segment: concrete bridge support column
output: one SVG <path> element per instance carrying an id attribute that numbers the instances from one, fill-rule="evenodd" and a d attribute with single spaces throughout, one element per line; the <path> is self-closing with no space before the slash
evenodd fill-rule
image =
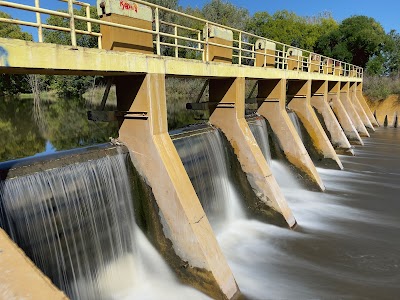
<path id="1" fill-rule="evenodd" d="M 303 172 L 309 176 L 312 181 L 316 183 L 321 190 L 325 190 L 325 187 L 311 159 L 286 111 L 286 79 L 272 79 L 267 80 L 258 80 L 258 102 L 259 104 L 258 113 L 267 119 L 271 127 L 278 139 L 281 147 L 288 161 Z"/>
<path id="2" fill-rule="evenodd" d="M 311 80 L 290 80 L 288 83 L 288 90 L 287 94 L 288 102 L 288 107 L 294 111 L 295 111 L 301 121 L 309 134 L 316 149 L 323 158 L 331 159 L 335 162 L 339 169 L 343 169 L 342 164 L 319 121 L 311 105 Z"/>
<path id="3" fill-rule="evenodd" d="M 213 298 L 224 299 L 232 299 L 240 293 L 232 273 L 222 253 L 203 209 L 178 154 L 168 133 L 165 88 L 165 74 L 147 74 L 143 75 L 116 77 L 117 99 L 118 110 L 126 112 L 124 118 L 120 122 L 119 139 L 128 147 L 133 162 L 135 166 L 151 188 L 155 199 L 155 211 L 154 220 L 147 220 L 161 225 L 161 230 L 155 234 L 156 244 L 162 254 L 169 256 L 167 260 L 177 273 L 181 280 L 201 290 Z"/>
<path id="4" fill-rule="evenodd" d="M 349 95 L 349 86 L 350 88 L 349 82 L 341 82 L 340 85 L 340 100 L 342 103 L 354 125 L 354 126 L 361 137 L 368 137 L 370 136 L 362 121 L 359 116 L 354 107 Z"/>
<path id="5" fill-rule="evenodd" d="M 354 151 L 353 151 L 349 142 L 334 113 L 329 105 L 327 100 L 328 96 L 328 81 L 312 81 L 311 88 L 311 105 L 321 114 L 325 124 L 327 131 L 329 132 L 330 140 L 335 149 L 337 153 L 344 154 L 354 155 Z"/>
<path id="6" fill-rule="evenodd" d="M 360 136 L 348 114 L 341 101 L 340 100 L 340 83 L 336 81 L 335 82 L 331 81 L 333 82 L 328 82 L 328 103 L 332 108 L 342 128 L 350 143 L 355 144 L 362 145 L 364 144 Z"/>
<path id="7" fill-rule="evenodd" d="M 358 82 L 357 84 L 356 82 L 356 96 L 368 117 L 373 126 L 379 127 L 379 124 L 373 114 L 364 97 L 362 91 L 362 82 Z"/>
<path id="8" fill-rule="evenodd" d="M 372 124 L 362 106 L 358 98 L 356 91 L 357 83 L 355 82 L 350 82 L 349 92 L 350 98 L 356 111 L 359 116 L 365 127 L 371 129 L 369 130 L 375 131 L 375 130 Z"/>
<path id="9" fill-rule="evenodd" d="M 245 78 L 225 78 L 223 79 L 210 79 L 209 85 L 210 111 L 210 123 L 221 129 L 231 144 L 244 172 L 251 186 L 255 191 L 259 199 L 264 203 L 283 216 L 287 224 L 291 227 L 295 225 L 296 221 L 262 153 L 249 127 L 245 118 Z"/>

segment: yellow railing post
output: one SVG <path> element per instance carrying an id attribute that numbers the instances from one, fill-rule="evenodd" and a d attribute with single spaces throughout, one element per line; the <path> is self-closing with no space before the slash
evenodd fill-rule
<path id="1" fill-rule="evenodd" d="M 159 13 L 159 9 L 157 6 L 155 9 L 155 17 L 156 35 L 156 51 L 157 55 L 161 55 L 160 42 L 160 32 Z"/>
<path id="2" fill-rule="evenodd" d="M 239 65 L 241 65 L 242 59 L 242 32 L 239 32 L 239 42 L 238 46 L 239 50 Z"/>
<path id="3" fill-rule="evenodd" d="M 43 34 L 41 18 L 41 14 L 38 12 L 36 12 L 36 17 L 38 28 L 38 42 L 41 43 L 43 42 Z M 40 0 L 35 0 L 35 6 L 36 8 L 40 8 Z"/>
<path id="4" fill-rule="evenodd" d="M 178 58 L 178 38 L 177 40 L 178 32 L 178 27 L 176 26 L 174 26 L 174 30 L 175 40 L 174 38 L 175 46 L 175 57 Z"/>
<path id="5" fill-rule="evenodd" d="M 73 0 L 68 0 L 68 10 L 70 21 L 70 26 L 71 40 L 71 44 L 73 47 L 77 47 L 76 35 L 75 28 L 74 7 L 73 9 Z"/>
<path id="6" fill-rule="evenodd" d="M 205 51 L 206 55 L 205 53 L 205 61 L 209 61 L 209 23 L 207 22 L 206 21 L 205 32 L 206 30 L 205 35 L 205 43 L 206 41 L 205 48 L 206 48 Z"/>
<path id="7" fill-rule="evenodd" d="M 91 18 L 90 7 L 91 6 L 86 6 L 86 16 L 89 20 Z M 91 22 L 87 22 L 87 30 L 88 32 L 92 32 L 92 29 Z"/>

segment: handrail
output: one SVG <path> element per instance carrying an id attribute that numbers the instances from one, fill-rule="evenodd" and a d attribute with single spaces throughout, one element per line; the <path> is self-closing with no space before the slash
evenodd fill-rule
<path id="1" fill-rule="evenodd" d="M 98 37 L 98 48 L 102 48 L 102 34 L 92 30 L 92 24 L 97 24 L 152 34 L 157 56 L 162 54 L 162 47 L 173 47 L 175 57 L 182 57 L 178 50 L 183 49 L 190 50 L 202 53 L 201 60 L 208 61 L 209 47 L 214 46 L 232 50 L 232 57 L 237 59 L 232 63 L 243 64 L 252 64 L 256 59 L 256 55 L 261 55 L 265 66 L 268 57 L 274 56 L 275 60 L 274 68 L 288 69 L 289 64 L 298 71 L 307 72 L 316 72 L 335 75 L 362 78 L 363 74 L 363 68 L 306 50 L 295 47 L 247 32 L 190 15 L 141 0 L 134 1 L 152 8 L 155 26 L 151 30 L 114 23 L 93 18 L 90 14 L 90 3 L 72 0 L 58 0 L 68 4 L 67 12 L 62 12 L 40 7 L 40 0 L 35 0 L 34 6 L 17 3 L 17 1 L 0 1 L 1 6 L 28 11 L 36 13 L 36 23 L 24 20 L 0 18 L 1 22 L 34 27 L 38 28 L 38 41 L 43 42 L 42 30 L 57 30 L 71 33 L 71 46 L 76 47 L 76 34 Z M 220 44 L 209 39 L 208 34 L 202 38 L 202 29 L 188 27 L 183 21 L 195 21 L 204 27 L 206 33 L 211 25 L 232 31 L 235 37 L 231 46 Z M 61 27 L 42 23 L 41 14 L 57 16 L 69 20 L 69 27 Z M 259 39 L 275 44 L 275 54 L 267 53 L 266 49 L 257 52 L 254 42 Z M 180 18 L 174 21 L 163 20 L 160 12 L 168 13 Z M 86 16 L 81 16 L 74 13 L 73 6 L 85 7 Z M 87 22 L 86 30 L 76 29 L 76 21 Z M 292 49 L 302 55 L 289 56 L 287 50 Z M 170 32 L 165 32 L 167 27 L 172 28 Z M 313 59 L 318 56 L 318 61 Z"/>

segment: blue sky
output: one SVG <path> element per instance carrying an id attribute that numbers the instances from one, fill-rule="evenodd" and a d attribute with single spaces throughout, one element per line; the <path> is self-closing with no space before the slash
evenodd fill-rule
<path id="1" fill-rule="evenodd" d="M 327 11 L 331 12 L 336 20 L 340 21 L 353 15 L 366 15 L 374 18 L 379 21 L 387 32 L 392 29 L 394 29 L 400 32 L 400 0 L 296 0 L 230 0 L 231 3 L 237 6 L 245 8 L 252 14 L 258 11 L 266 11 L 271 14 L 278 10 L 285 10 L 293 11 L 297 14 L 304 16 L 311 16 L 316 15 L 321 12 Z M 196 7 L 202 7 L 208 0 L 180 0 L 180 5 L 185 6 L 189 5 Z"/>
<path id="2" fill-rule="evenodd" d="M 320 0 L 255 0 L 230 0 L 231 3 L 237 6 L 245 8 L 249 10 L 251 15 L 258 11 L 266 11 L 271 14 L 278 10 L 285 9 L 296 13 L 303 16 L 314 16 L 321 12 L 327 11 L 331 12 L 334 18 L 339 21 L 353 15 L 366 15 L 374 18 L 382 24 L 383 28 L 387 31 L 394 29 L 400 32 L 400 0 Z M 12 10 L 0 6 L 0 10 L 8 12 L 15 18 L 23 20 L 35 21 L 35 14 Z M 55 0 L 41 0 L 41 3 L 44 8 L 57 9 L 66 9 L 68 4 Z M 179 4 L 182 6 L 202 7 L 209 0 L 180 0 Z M 22 4 L 33 5 L 35 0 L 18 0 L 14 1 Z M 36 30 L 32 28 L 23 28 L 30 32 L 36 39 Z M 96 0 L 87 0 L 85 1 L 95 5 Z"/>

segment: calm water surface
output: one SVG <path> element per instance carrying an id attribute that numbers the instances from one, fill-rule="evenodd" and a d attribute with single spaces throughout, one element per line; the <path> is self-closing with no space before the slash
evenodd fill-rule
<path id="1" fill-rule="evenodd" d="M 15 159 L 37 155 L 49 154 L 58 151 L 72 149 L 91 145 L 108 141 L 109 137 L 113 137 L 117 136 L 117 123 L 97 123 L 87 120 L 87 105 L 83 99 L 60 99 L 42 103 L 40 111 L 40 121 L 35 118 L 32 99 L 8 99 L 0 98 L 0 162 Z"/>

